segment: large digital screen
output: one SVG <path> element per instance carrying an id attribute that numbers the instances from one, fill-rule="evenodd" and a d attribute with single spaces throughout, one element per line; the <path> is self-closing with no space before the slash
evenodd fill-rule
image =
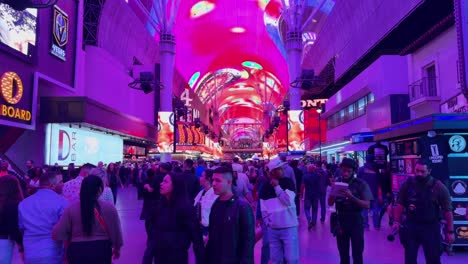
<path id="1" fill-rule="evenodd" d="M 23 11 L 19 11 L 15 10 L 8 5 L 0 3 L 0 43 L 1 43 L 25 55 L 31 55 L 30 45 L 35 46 L 36 42 L 37 9 L 27 9 Z"/>
<path id="2" fill-rule="evenodd" d="M 305 151 L 304 136 L 304 112 L 301 110 L 289 110 L 288 113 L 288 151 Z"/>
<path id="3" fill-rule="evenodd" d="M 74 163 L 79 166 L 87 163 L 96 164 L 100 161 L 106 164 L 113 162 L 118 162 L 123 160 L 123 139 L 114 135 L 109 135 L 85 129 L 58 124 L 48 124 L 46 130 L 46 155 L 45 162 L 50 165 L 57 163 L 61 166 L 65 166 L 70 163 Z"/>
<path id="4" fill-rule="evenodd" d="M 146 148 L 138 146 L 128 145 L 124 144 L 123 150 L 123 154 L 125 155 L 129 155 L 144 156 L 146 155 Z"/>
<path id="5" fill-rule="evenodd" d="M 172 153 L 174 150 L 174 116 L 173 112 L 158 112 L 158 127 L 157 144 L 158 152 L 163 153 Z"/>

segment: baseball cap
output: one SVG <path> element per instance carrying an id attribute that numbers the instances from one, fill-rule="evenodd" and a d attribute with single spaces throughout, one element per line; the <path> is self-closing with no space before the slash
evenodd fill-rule
<path id="1" fill-rule="evenodd" d="M 287 163 L 282 161 L 281 160 L 281 159 L 277 157 L 271 160 L 270 161 L 267 165 L 267 166 L 269 170 L 270 171 L 271 171 L 277 168 L 281 167 L 285 164 Z"/>

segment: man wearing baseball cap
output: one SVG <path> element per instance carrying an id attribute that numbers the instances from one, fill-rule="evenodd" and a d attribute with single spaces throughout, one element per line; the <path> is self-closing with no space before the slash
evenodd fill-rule
<path id="1" fill-rule="evenodd" d="M 294 183 L 291 179 L 284 176 L 283 162 L 278 158 L 274 158 L 267 165 L 269 172 L 268 178 L 269 182 L 264 184 L 259 191 L 260 207 L 262 217 L 262 221 L 266 224 L 270 247 L 270 260 L 272 264 L 281 263 L 299 263 L 298 224 L 296 213 L 296 206 L 294 201 L 295 197 L 295 187 Z"/>
<path id="2" fill-rule="evenodd" d="M 330 217 L 338 219 L 334 228 L 334 234 L 337 238 L 337 243 L 340 256 L 340 263 L 345 264 L 350 263 L 349 249 L 351 240 L 353 264 L 363 264 L 364 238 L 364 233 L 362 213 L 362 209 L 369 209 L 371 200 L 374 200 L 368 184 L 364 180 L 354 177 L 357 167 L 356 163 L 351 158 L 344 158 L 340 166 L 341 170 L 341 181 L 348 184 L 348 188 L 340 191 L 338 196 L 330 195 L 328 201 L 329 205 L 332 206 L 336 203 L 337 217 Z"/>

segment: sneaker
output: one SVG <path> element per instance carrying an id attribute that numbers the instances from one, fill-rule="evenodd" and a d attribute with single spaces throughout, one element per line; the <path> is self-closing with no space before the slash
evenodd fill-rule
<path id="1" fill-rule="evenodd" d="M 320 219 L 320 221 L 323 225 L 325 221 L 325 219 Z"/>
<path id="2" fill-rule="evenodd" d="M 309 232 L 314 226 L 315 228 L 315 224 L 311 222 L 308 224 L 308 228 Z"/>

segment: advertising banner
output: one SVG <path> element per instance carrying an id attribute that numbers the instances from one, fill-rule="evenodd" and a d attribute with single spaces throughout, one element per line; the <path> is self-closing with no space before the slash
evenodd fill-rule
<path id="1" fill-rule="evenodd" d="M 163 153 L 172 153 L 174 150 L 174 112 L 158 112 L 158 125 L 157 146 L 158 152 Z"/>
<path id="2" fill-rule="evenodd" d="M 0 3 L 0 43 L 14 50 L 19 53 L 30 57 L 31 55 L 32 49 L 36 44 L 37 9 L 29 8 L 23 11 L 19 11 L 12 8 L 6 4 Z"/>
<path id="3" fill-rule="evenodd" d="M 46 128 L 46 152 L 45 163 L 51 165 L 57 163 L 61 166 L 66 166 L 70 163 L 74 163 L 79 166 L 87 163 L 96 164 L 100 161 L 106 164 L 113 162 L 118 162 L 123 160 L 123 139 L 118 136 L 112 135 L 107 135 L 103 133 L 75 127 L 59 124 L 48 124 Z"/>
<path id="4" fill-rule="evenodd" d="M 32 83 L 32 74 L 28 76 L 21 76 L 17 73 L 12 71 L 4 72 L 0 72 L 0 125 L 13 126 L 28 129 L 35 129 L 35 117 L 37 92 Z"/>
<path id="5" fill-rule="evenodd" d="M 62 60 L 66 62 L 66 46 L 68 42 L 69 30 L 69 19 L 67 14 L 61 9 L 55 5 L 54 7 L 53 16 L 52 41 L 50 53 Z"/>
<path id="6" fill-rule="evenodd" d="M 300 110 L 289 110 L 288 113 L 288 151 L 305 151 L 304 138 L 304 111 Z"/>

